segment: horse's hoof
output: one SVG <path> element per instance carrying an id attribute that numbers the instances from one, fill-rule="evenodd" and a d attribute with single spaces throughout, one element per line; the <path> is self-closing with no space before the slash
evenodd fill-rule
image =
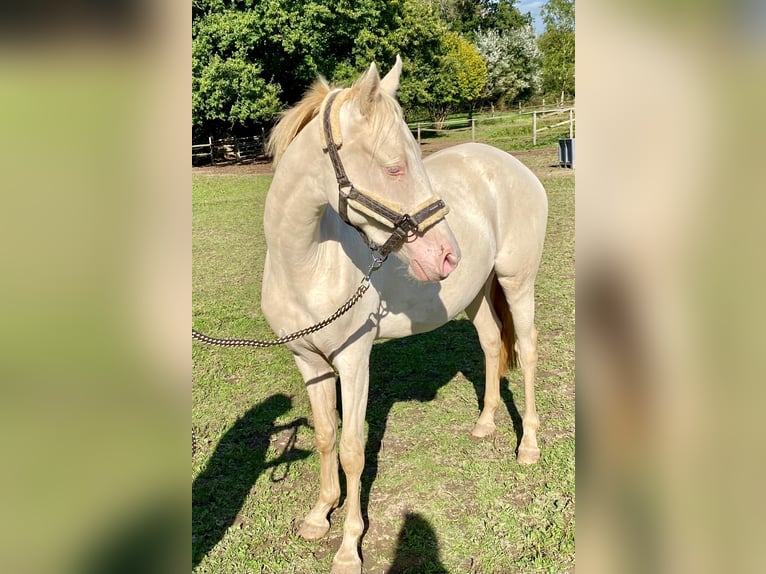
<path id="1" fill-rule="evenodd" d="M 471 435 L 475 438 L 485 438 L 495 433 L 496 427 L 494 423 L 479 423 L 477 422 L 471 431 Z"/>
<path id="2" fill-rule="evenodd" d="M 362 570 L 362 565 L 361 560 L 357 558 L 356 560 L 346 561 L 334 560 L 331 569 L 331 574 L 361 574 Z"/>
<path id="3" fill-rule="evenodd" d="M 304 521 L 299 528 L 298 533 L 301 537 L 308 541 L 315 541 L 324 537 L 329 530 L 330 526 L 329 521 L 325 521 L 324 524 L 315 524 Z"/>
<path id="4" fill-rule="evenodd" d="M 517 461 L 521 464 L 534 464 L 538 462 L 540 458 L 540 449 L 538 448 L 520 447 L 518 453 L 517 457 Z"/>

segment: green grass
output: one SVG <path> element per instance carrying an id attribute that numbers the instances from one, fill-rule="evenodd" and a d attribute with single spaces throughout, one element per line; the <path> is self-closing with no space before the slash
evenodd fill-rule
<path id="1" fill-rule="evenodd" d="M 493 574 L 574 571 L 575 492 L 574 487 L 574 178 L 570 170 L 550 170 L 556 151 L 528 158 L 542 174 L 550 202 L 549 230 L 536 292 L 540 360 L 537 391 L 542 461 L 534 466 L 519 466 L 514 457 L 523 403 L 519 371 L 511 372 L 501 386 L 503 402 L 497 416 L 498 433 L 491 439 L 476 442 L 469 437 L 483 391 L 483 358 L 473 326 L 462 316 L 429 334 L 375 344 L 372 355 L 366 462 L 362 494 L 368 529 L 361 542 L 365 573 L 406 572 L 489 573 Z M 317 496 L 319 461 L 314 449 L 310 407 L 299 374 L 286 349 L 229 349 L 193 344 L 193 547 L 198 573 L 326 573 L 342 536 L 343 508 L 331 514 L 332 530 L 323 541 L 308 543 L 294 533 Z M 193 320 L 196 329 L 219 336 L 272 337 L 260 311 L 260 283 L 265 250 L 261 218 L 270 176 L 193 176 Z"/>

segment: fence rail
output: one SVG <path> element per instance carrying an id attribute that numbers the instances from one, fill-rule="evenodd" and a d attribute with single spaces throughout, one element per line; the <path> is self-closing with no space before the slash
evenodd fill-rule
<path id="1" fill-rule="evenodd" d="M 574 107 L 569 108 L 544 110 L 535 110 L 531 112 L 522 112 L 521 115 L 529 114 L 533 114 L 533 145 L 537 145 L 537 138 L 538 134 L 546 130 L 565 125 L 569 125 L 569 138 L 574 138 Z M 568 119 L 554 124 L 545 125 L 538 128 L 538 116 L 542 119 L 558 115 L 568 113 Z"/>
<path id="2" fill-rule="evenodd" d="M 569 138 L 574 138 L 575 110 L 574 106 L 567 108 L 543 109 L 536 109 L 501 115 L 480 115 L 470 118 L 447 120 L 442 122 L 422 121 L 409 123 L 408 126 L 420 145 L 424 137 L 429 137 L 429 134 L 438 135 L 452 134 L 471 131 L 471 141 L 477 141 L 477 124 L 490 124 L 505 123 L 509 130 L 513 129 L 519 134 L 527 134 L 521 137 L 531 138 L 533 147 L 538 144 L 538 135 L 548 130 L 562 131 L 554 129 L 568 125 Z M 562 114 L 569 114 L 567 119 L 551 124 L 549 119 Z M 523 116 L 532 116 L 531 121 L 525 120 Z M 565 134 L 556 134 L 562 137 Z"/>
<path id="3" fill-rule="evenodd" d="M 192 145 L 192 164 L 199 163 L 200 158 L 207 158 L 211 164 L 249 161 L 258 158 L 263 152 L 263 135 L 256 135 L 252 136 L 237 136 L 219 139 L 208 138 L 208 143 L 196 144 Z"/>
<path id="4" fill-rule="evenodd" d="M 574 138 L 575 107 L 530 109 L 522 111 L 506 113 L 501 115 L 483 114 L 470 118 L 460 118 L 447 120 L 439 123 L 428 121 L 410 122 L 408 126 L 420 145 L 424 138 L 449 136 L 463 132 L 470 132 L 471 141 L 480 141 L 490 137 L 492 141 L 503 141 L 507 149 L 526 149 L 529 145 L 538 146 L 541 134 L 546 133 L 541 145 L 555 144 L 555 137 L 566 137 L 566 130 L 559 129 L 568 125 L 568 138 Z M 262 134 L 244 137 L 239 136 L 219 139 L 209 137 L 207 143 L 192 144 L 192 162 L 195 166 L 205 161 L 214 165 L 221 163 L 240 163 L 254 160 L 263 154 L 265 136 Z M 569 114 L 563 121 L 556 121 L 556 116 Z"/>

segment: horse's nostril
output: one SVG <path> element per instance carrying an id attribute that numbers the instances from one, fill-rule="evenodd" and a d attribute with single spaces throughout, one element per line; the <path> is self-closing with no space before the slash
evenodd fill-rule
<path id="1" fill-rule="evenodd" d="M 442 275 L 444 279 L 458 266 L 459 260 L 450 250 L 445 256 L 442 265 Z"/>

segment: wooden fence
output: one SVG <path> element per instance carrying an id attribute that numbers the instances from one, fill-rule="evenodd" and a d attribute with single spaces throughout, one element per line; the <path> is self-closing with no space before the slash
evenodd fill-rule
<path id="1" fill-rule="evenodd" d="M 556 129 L 568 124 L 568 138 L 574 138 L 575 110 L 574 106 L 569 108 L 539 109 L 510 113 L 503 115 L 483 114 L 470 118 L 448 120 L 438 124 L 428 121 L 415 122 L 407 124 L 420 145 L 425 138 L 462 132 L 470 132 L 472 142 L 482 138 L 482 129 L 477 136 L 477 129 L 482 128 L 485 123 L 487 127 L 491 125 L 507 125 L 507 131 L 513 130 L 516 134 L 516 141 L 526 148 L 529 144 L 522 144 L 521 138 L 529 142 L 530 137 L 533 146 L 538 145 L 538 135 L 553 129 L 550 136 L 559 137 L 566 137 L 566 130 Z M 563 115 L 567 118 L 562 121 L 555 121 Z M 523 118 L 532 116 L 531 121 Z M 546 145 L 551 142 L 545 141 Z"/>
<path id="2" fill-rule="evenodd" d="M 447 120 L 438 124 L 434 122 L 418 122 L 407 125 L 416 136 L 418 143 L 422 144 L 422 137 L 424 133 L 431 133 L 436 134 L 442 131 L 448 131 L 452 133 L 471 130 L 471 140 L 476 142 L 476 118 L 466 119 Z M 426 127 L 430 125 L 434 127 Z"/>
<path id="3" fill-rule="evenodd" d="M 251 161 L 263 154 L 263 143 L 264 139 L 262 135 L 253 135 L 255 136 L 233 137 L 218 139 L 208 138 L 208 143 L 192 145 L 192 165 L 209 162 L 213 165 L 221 163 L 226 163 Z"/>
<path id="4" fill-rule="evenodd" d="M 507 131 L 513 131 L 515 135 L 508 137 L 512 144 L 520 146 L 519 149 L 528 147 L 530 137 L 533 146 L 538 145 L 538 136 L 545 132 L 550 132 L 548 137 L 542 143 L 547 145 L 551 137 L 566 137 L 562 126 L 568 125 L 568 138 L 574 138 L 575 107 L 566 108 L 532 109 L 503 115 L 483 114 L 470 118 L 454 119 L 445 121 L 438 125 L 428 121 L 413 122 L 408 125 L 420 144 L 423 138 L 459 132 L 470 132 L 471 141 L 482 140 L 482 133 L 477 134 L 477 127 L 499 124 L 508 126 Z M 264 134 L 245 137 L 232 137 L 220 139 L 208 138 L 208 142 L 192 145 L 192 165 L 207 163 L 215 165 L 222 163 L 239 163 L 251 161 L 262 155 L 264 151 Z M 532 115 L 532 121 L 520 119 Z M 562 116 L 566 119 L 558 121 Z"/>
<path id="5" fill-rule="evenodd" d="M 533 136 L 533 145 L 537 145 L 537 138 L 538 134 L 546 130 L 569 124 L 568 125 L 569 131 L 569 138 L 574 138 L 574 107 L 570 108 L 564 108 L 545 110 L 537 110 L 530 112 L 522 112 L 522 114 L 533 114 L 533 126 L 532 130 Z M 544 125 L 538 123 L 538 119 L 542 120 L 563 114 L 567 114 L 569 118 L 557 123 Z"/>

